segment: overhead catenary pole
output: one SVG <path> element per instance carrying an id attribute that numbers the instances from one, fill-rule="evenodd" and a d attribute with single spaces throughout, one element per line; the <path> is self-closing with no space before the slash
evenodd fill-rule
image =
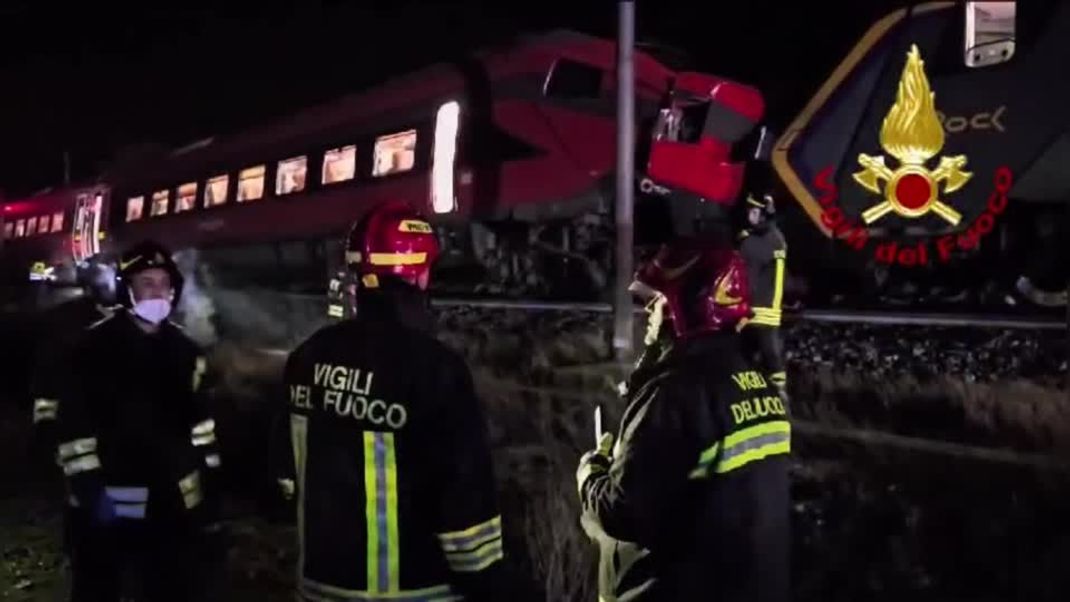
<path id="1" fill-rule="evenodd" d="M 619 0 L 618 5 L 619 12 L 618 27 L 617 86 L 617 169 L 615 205 L 616 245 L 615 311 L 613 344 L 618 360 L 631 360 L 634 336 L 632 299 L 629 290 L 633 269 L 634 159 L 635 127 L 634 112 L 635 90 L 633 57 L 634 41 L 635 7 L 633 0 Z"/>

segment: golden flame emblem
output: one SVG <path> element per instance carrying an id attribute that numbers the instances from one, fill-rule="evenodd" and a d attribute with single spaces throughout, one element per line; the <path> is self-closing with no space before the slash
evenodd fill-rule
<path id="1" fill-rule="evenodd" d="M 962 170 L 967 160 L 966 156 L 942 157 L 936 170 L 929 170 L 924 164 L 939 152 L 944 144 L 944 131 L 937 115 L 934 99 L 917 46 L 912 44 L 898 87 L 896 100 L 883 121 L 880 133 L 880 143 L 883 149 L 899 161 L 901 165 L 894 170 L 886 166 L 884 156 L 859 155 L 858 161 L 863 170 L 853 174 L 854 179 L 867 190 L 884 196 L 884 200 L 863 212 L 862 217 L 867 225 L 892 212 L 907 218 L 916 218 L 932 211 L 953 225 L 958 225 L 962 215 L 939 199 L 939 184 L 944 183 L 944 193 L 951 193 L 962 187 L 973 175 Z"/>

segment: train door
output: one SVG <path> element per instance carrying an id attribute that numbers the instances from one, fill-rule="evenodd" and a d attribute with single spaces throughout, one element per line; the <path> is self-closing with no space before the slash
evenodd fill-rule
<path id="1" fill-rule="evenodd" d="M 72 247 L 74 260 L 79 263 L 83 262 L 100 252 L 100 242 L 103 237 L 101 228 L 103 205 L 103 194 L 99 192 L 79 193 L 76 203 L 73 223 L 72 238 Z"/>

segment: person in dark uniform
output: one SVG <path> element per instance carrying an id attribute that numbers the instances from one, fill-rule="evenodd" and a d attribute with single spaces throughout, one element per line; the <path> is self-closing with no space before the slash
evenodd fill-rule
<path id="1" fill-rule="evenodd" d="M 747 193 L 745 201 L 739 205 L 744 211 L 744 225 L 740 234 L 739 247 L 747 266 L 753 305 L 754 317 L 744 324 L 742 331 L 747 347 L 758 357 L 762 367 L 787 401 L 787 376 L 780 328 L 782 320 L 782 306 L 786 268 L 787 247 L 786 240 L 774 221 L 775 207 L 773 196 L 764 193 L 759 199 L 755 193 Z"/>
<path id="2" fill-rule="evenodd" d="M 354 226 L 347 240 L 346 263 L 357 281 L 356 316 L 322 328 L 292 352 L 285 367 L 284 382 L 288 392 L 294 480 L 299 538 L 298 594 L 304 600 L 451 600 L 462 594 L 466 600 L 502 600 L 502 529 L 485 423 L 470 373 L 462 358 L 434 337 L 426 290 L 439 247 L 431 225 L 403 203 L 388 203 L 376 208 Z"/>
<path id="3" fill-rule="evenodd" d="M 731 602 L 785 602 L 788 598 L 790 530 L 788 460 L 791 428 L 785 405 L 763 373 L 741 353 L 736 326 L 751 314 L 746 269 L 737 251 L 721 245 L 678 243 L 665 246 L 653 260 L 640 267 L 636 279 L 663 295 L 669 341 L 648 340 L 660 350 L 654 364 L 632 374 L 618 436 L 604 434 L 597 449 L 583 455 L 576 472 L 582 506 L 582 525 L 600 548 L 599 593 L 601 602 L 717 600 Z"/>
<path id="4" fill-rule="evenodd" d="M 116 294 L 122 310 L 90 327 L 75 347 L 58 406 L 58 458 L 69 482 L 73 503 L 87 515 L 88 526 L 72 542 L 72 601 L 116 601 L 132 595 L 151 601 L 190 601 L 207 599 L 198 559 L 204 551 L 203 536 L 215 523 L 217 513 L 216 474 L 221 465 L 213 419 L 206 402 L 207 366 L 201 350 L 178 326 L 167 320 L 182 291 L 183 279 L 167 249 L 147 241 L 131 248 L 120 258 Z"/>

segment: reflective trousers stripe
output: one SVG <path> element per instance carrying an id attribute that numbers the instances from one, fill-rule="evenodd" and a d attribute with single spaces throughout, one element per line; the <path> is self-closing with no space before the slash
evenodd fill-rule
<path id="1" fill-rule="evenodd" d="M 772 303 L 772 308 L 779 311 L 782 304 L 783 289 L 785 266 L 785 258 L 782 254 L 778 254 L 775 258 L 776 267 L 776 271 L 774 279 L 774 291 Z"/>
<path id="2" fill-rule="evenodd" d="M 58 448 L 60 459 L 65 461 L 81 455 L 97 451 L 97 441 L 96 437 L 89 437 L 71 441 L 61 444 Z"/>
<path id="3" fill-rule="evenodd" d="M 378 594 L 400 591 L 400 570 L 397 503 L 397 468 L 393 433 L 364 432 L 365 481 L 367 546 L 367 586 L 370 593 Z"/>
<path id="4" fill-rule="evenodd" d="M 408 590 L 383 593 L 370 592 L 359 590 L 349 590 L 316 582 L 310 579 L 301 579 L 299 587 L 301 599 L 319 602 L 346 602 L 350 601 L 367 602 L 435 602 L 457 600 L 464 599 L 453 593 L 448 585 L 443 585 L 413 590 Z"/>
<path id="5" fill-rule="evenodd" d="M 132 503 L 143 503 L 147 502 L 149 495 L 149 491 L 147 487 L 129 487 L 107 486 L 105 488 L 106 495 L 115 502 Z"/>

